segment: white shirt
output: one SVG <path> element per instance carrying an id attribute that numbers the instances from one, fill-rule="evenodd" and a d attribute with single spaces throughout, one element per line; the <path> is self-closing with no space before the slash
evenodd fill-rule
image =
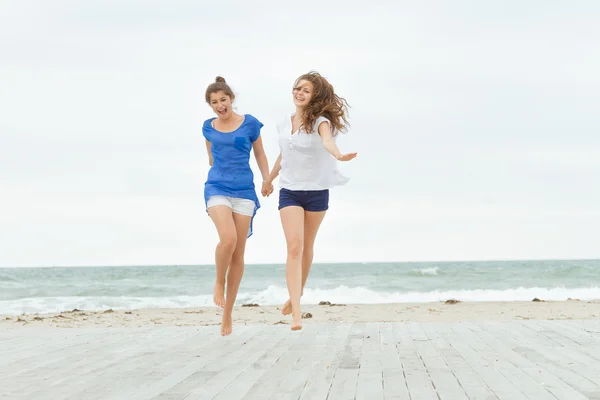
<path id="1" fill-rule="evenodd" d="M 330 126 L 329 120 L 321 115 L 315 122 L 313 133 L 308 134 L 302 129 L 292 134 L 292 119 L 295 113 L 292 113 L 277 125 L 279 136 L 279 143 L 282 157 L 279 183 L 281 188 L 292 190 L 322 190 L 347 183 L 350 178 L 341 174 L 337 167 L 338 160 L 329 153 L 323 146 L 321 138 L 318 132 L 318 127 L 321 122 L 325 122 Z"/>

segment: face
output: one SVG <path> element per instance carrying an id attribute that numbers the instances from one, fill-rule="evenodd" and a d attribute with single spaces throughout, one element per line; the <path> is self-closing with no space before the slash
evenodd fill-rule
<path id="1" fill-rule="evenodd" d="M 210 94 L 210 100 L 209 104 L 215 113 L 219 118 L 227 119 L 232 113 L 232 99 L 226 94 L 222 91 Z"/>
<path id="2" fill-rule="evenodd" d="M 296 106 L 302 108 L 306 107 L 310 102 L 313 96 L 314 92 L 314 88 L 312 83 L 306 80 L 300 80 L 297 84 L 293 89 L 293 99 Z"/>

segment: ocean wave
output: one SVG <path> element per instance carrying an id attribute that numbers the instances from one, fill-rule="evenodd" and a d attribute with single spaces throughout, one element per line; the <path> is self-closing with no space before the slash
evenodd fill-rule
<path id="1" fill-rule="evenodd" d="M 444 301 L 450 299 L 473 302 L 478 301 L 530 301 L 536 297 L 546 300 L 555 300 L 559 301 L 574 298 L 582 300 L 600 299 L 600 287 L 574 288 L 557 287 L 553 288 L 529 287 L 521 287 L 503 290 L 480 289 L 474 290 L 457 290 L 420 292 L 416 291 L 408 292 L 378 292 L 362 287 L 348 287 L 343 285 L 333 289 L 305 289 L 302 299 L 303 304 L 317 304 L 321 301 L 328 301 L 338 303 L 369 304 L 392 303 L 423 303 Z M 287 288 L 270 285 L 267 289 L 253 294 L 244 294 L 237 296 L 248 302 L 268 305 L 273 304 L 279 304 L 287 299 Z"/>
<path id="2" fill-rule="evenodd" d="M 416 269 L 412 269 L 410 273 L 410 275 L 426 276 L 437 276 L 439 271 L 440 271 L 440 268 L 436 266 L 437 267 L 431 267 Z"/>
<path id="3" fill-rule="evenodd" d="M 417 292 L 378 292 L 362 287 L 350 287 L 342 285 L 332 289 L 305 288 L 302 304 L 317 304 L 321 301 L 329 301 L 333 303 L 358 304 L 407 303 L 422 303 L 437 302 L 453 299 L 469 302 L 498 301 L 530 301 L 535 297 L 545 300 L 561 301 L 570 298 L 585 300 L 600 299 L 600 287 L 572 288 L 556 287 L 552 288 L 532 287 L 521 287 L 504 290 L 460 290 Z M 211 295 L 199 295 L 197 296 L 136 297 L 48 297 L 26 298 L 8 301 L 0 301 L 0 314 L 9 315 L 16 315 L 24 313 L 55 313 L 75 309 L 98 311 L 110 308 L 117 310 L 152 308 L 178 308 L 214 306 Z M 262 305 L 280 305 L 288 299 L 287 288 L 273 285 L 264 290 L 255 292 L 243 292 L 238 295 L 236 304 L 255 303 Z"/>
<path id="4" fill-rule="evenodd" d="M 121 310 L 126 310 L 152 308 L 176 308 L 199 307 L 206 307 L 214 305 L 212 295 L 200 295 L 198 296 L 143 297 L 126 297 L 122 296 L 114 297 L 92 297 L 86 296 L 78 297 L 74 296 L 66 297 L 33 297 L 16 300 L 6 301 L 0 301 L 0 314 L 9 315 L 29 314 L 38 313 L 42 314 L 49 313 L 58 313 L 74 309 L 93 311 L 100 311 L 108 309 Z"/>
<path id="5" fill-rule="evenodd" d="M 19 281 L 15 278 L 7 274 L 0 272 L 0 282 L 17 282 Z"/>

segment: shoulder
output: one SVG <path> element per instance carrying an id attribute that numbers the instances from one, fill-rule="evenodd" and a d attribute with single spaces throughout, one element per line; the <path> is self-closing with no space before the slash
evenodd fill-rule
<path id="1" fill-rule="evenodd" d="M 216 118 L 211 118 L 206 120 L 205 120 L 202 127 L 202 132 L 204 136 L 207 136 L 212 130 L 212 121 Z"/>
<path id="2" fill-rule="evenodd" d="M 257 118 L 250 114 L 245 114 L 245 121 L 247 125 L 255 127 L 258 126 L 259 128 L 263 126 L 262 122 L 257 119 Z"/>
<path id="3" fill-rule="evenodd" d="M 255 141 L 259 138 L 261 128 L 265 125 L 261 122 L 251 114 L 244 114 L 245 119 L 243 123 L 245 127 L 245 132 L 253 143 Z"/>
<path id="4" fill-rule="evenodd" d="M 280 133 L 283 131 L 287 130 L 287 127 L 290 123 L 291 119 L 294 114 L 292 112 L 291 114 L 287 114 L 278 121 L 276 127 L 277 125 L 277 129 Z"/>
<path id="5" fill-rule="evenodd" d="M 318 132 L 319 128 L 321 125 L 321 124 L 325 122 L 331 131 L 331 124 L 329 119 L 324 116 L 319 116 L 316 120 L 314 126 L 314 131 L 317 132 Z"/>

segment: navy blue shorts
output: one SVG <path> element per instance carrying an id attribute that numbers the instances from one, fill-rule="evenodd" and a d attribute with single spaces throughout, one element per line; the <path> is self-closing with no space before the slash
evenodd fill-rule
<path id="1" fill-rule="evenodd" d="M 279 192 L 279 205 L 278 209 L 280 210 L 285 207 L 290 206 L 297 206 L 302 207 L 305 211 L 316 212 L 325 211 L 328 209 L 329 197 L 329 189 L 308 191 L 300 190 L 294 190 L 294 191 L 283 188 L 281 188 Z"/>

